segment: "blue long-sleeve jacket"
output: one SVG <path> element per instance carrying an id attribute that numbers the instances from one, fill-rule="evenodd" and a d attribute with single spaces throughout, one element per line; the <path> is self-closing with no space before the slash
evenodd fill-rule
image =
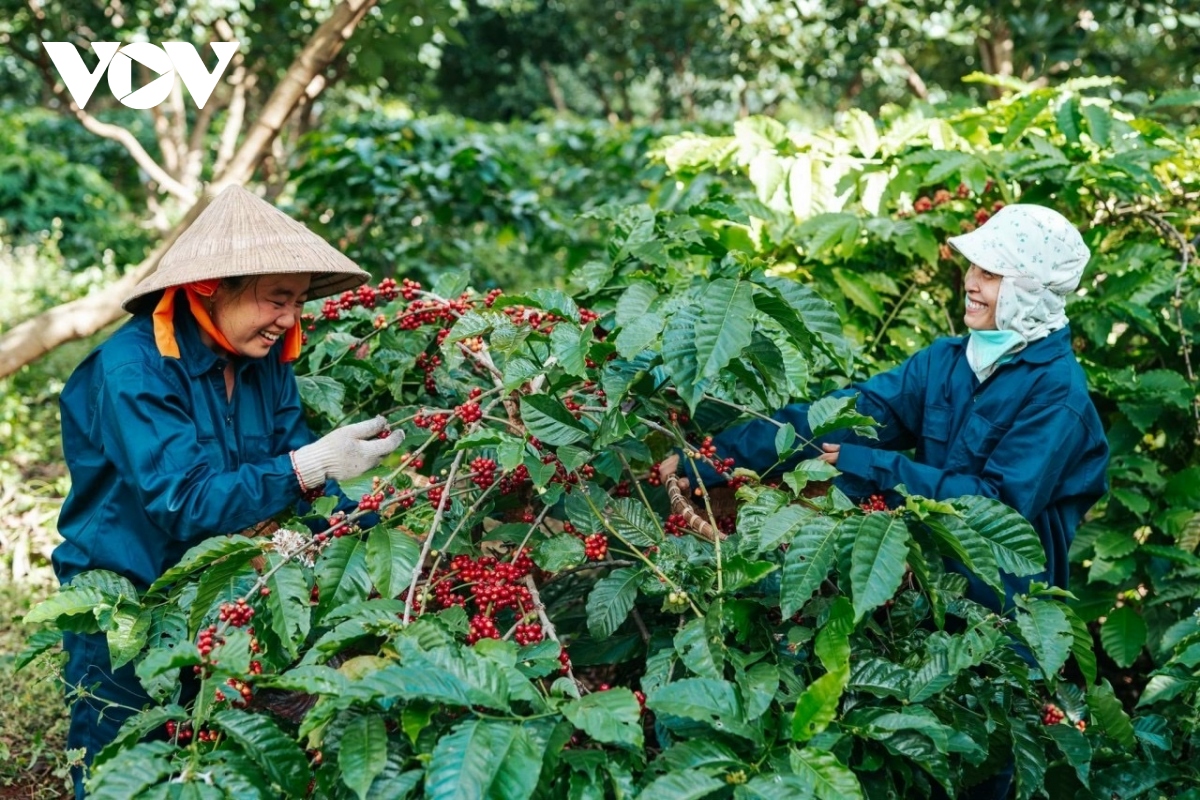
<path id="1" fill-rule="evenodd" d="M 66 384 L 60 398 L 64 452 L 73 483 L 58 520 L 63 542 L 53 551 L 55 574 L 65 583 L 83 570 L 104 568 L 125 576 L 142 590 L 178 561 L 188 549 L 207 537 L 242 531 L 301 501 L 301 491 L 288 453 L 316 439 L 305 422 L 292 365 L 281 363 L 275 350 L 262 359 L 235 359 L 236 381 L 232 399 L 227 399 L 223 372 L 228 360 L 205 347 L 187 306 L 176 311 L 176 334 L 180 359 L 159 355 L 149 314 L 137 315 L 85 358 Z M 331 481 L 325 489 L 339 497 L 342 511 L 355 508 Z"/>
<path id="2" fill-rule="evenodd" d="M 858 392 L 857 410 L 879 421 L 878 442 L 841 430 L 822 437 L 791 462 L 820 455 L 820 443 L 841 443 L 837 468 L 866 491 L 886 491 L 902 483 L 912 493 L 940 500 L 974 494 L 999 499 L 1029 520 L 1041 538 L 1047 558 L 1047 573 L 1032 577 L 1066 588 L 1069 569 L 1067 551 L 1083 516 L 1107 490 L 1108 445 L 1100 419 L 1089 397 L 1084 374 L 1070 347 L 1070 330 L 1066 327 L 1028 346 L 981 384 L 966 361 L 966 337 L 940 339 L 891 370 L 834 394 L 843 396 Z M 757 419 L 719 434 L 714 440 L 720 458 L 733 457 L 739 465 L 762 471 L 777 462 L 774 444 L 776 425 Z M 795 404 L 774 413 L 774 419 L 792 424 L 801 437 L 812 439 L 805 404 Z M 995 607 L 996 595 L 974 578 L 969 596 Z M 1007 592 L 1024 591 L 1030 580 L 1005 576 Z M 702 465 L 698 476 L 708 484 L 722 482 L 713 470 Z M 900 451 L 913 450 L 912 458 Z"/>

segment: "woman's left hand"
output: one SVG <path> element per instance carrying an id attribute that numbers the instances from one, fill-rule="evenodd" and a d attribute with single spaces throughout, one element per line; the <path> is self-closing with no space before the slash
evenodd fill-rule
<path id="1" fill-rule="evenodd" d="M 817 458 L 833 466 L 837 465 L 838 458 L 840 450 L 840 445 L 834 444 L 823 444 L 821 448 L 825 451 Z"/>

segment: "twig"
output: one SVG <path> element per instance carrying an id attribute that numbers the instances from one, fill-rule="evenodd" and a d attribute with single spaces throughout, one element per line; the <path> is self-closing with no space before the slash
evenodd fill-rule
<path id="1" fill-rule="evenodd" d="M 449 501 L 449 491 L 441 493 L 437 508 L 427 536 L 416 564 L 415 564 L 405 605 L 403 623 L 406 627 L 411 619 L 412 609 L 417 587 L 423 567 L 427 559 L 437 532 Z M 458 451 L 449 472 L 446 484 L 448 486 L 452 484 L 466 451 Z"/>
<path id="2" fill-rule="evenodd" d="M 523 580 L 530 593 L 533 605 L 543 629 L 547 636 L 562 647 L 562 643 L 558 636 L 555 628 L 545 611 L 545 606 L 541 598 L 536 584 L 531 575 L 526 575 Z M 577 687 L 581 686 L 573 673 L 573 668 L 567 667 L 567 676 Z"/>

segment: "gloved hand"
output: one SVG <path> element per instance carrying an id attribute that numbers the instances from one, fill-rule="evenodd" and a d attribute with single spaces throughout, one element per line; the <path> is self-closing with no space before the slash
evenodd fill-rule
<path id="1" fill-rule="evenodd" d="M 387 428 L 386 420 L 380 416 L 375 418 L 336 429 L 317 441 L 292 452 L 292 459 L 303 489 L 307 491 L 324 485 L 328 479 L 339 480 L 354 478 L 375 467 L 389 454 L 399 447 L 405 438 L 401 431 L 393 431 L 384 439 L 375 438 Z"/>

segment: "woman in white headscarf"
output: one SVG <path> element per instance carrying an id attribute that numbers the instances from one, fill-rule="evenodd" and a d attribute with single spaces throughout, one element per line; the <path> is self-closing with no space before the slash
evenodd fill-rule
<path id="1" fill-rule="evenodd" d="M 1108 447 L 1101 421 L 1088 395 L 1084 373 L 1073 354 L 1065 307 L 1067 295 L 1076 289 L 1091 254 L 1078 232 L 1063 215 L 1042 206 L 1018 204 L 1006 206 L 981 227 L 949 242 L 972 263 L 965 277 L 967 336 L 939 339 L 895 368 L 833 395 L 858 395 L 857 410 L 878 420 L 878 441 L 841 430 L 818 438 L 812 447 L 781 465 L 784 470 L 803 458 L 817 456 L 840 469 L 846 490 L 856 494 L 885 493 L 902 484 L 912 493 L 938 500 L 978 494 L 1001 500 L 1027 518 L 1038 532 L 1046 553 L 1047 572 L 1023 578 L 1005 574 L 1005 599 L 969 574 L 971 598 L 998 610 L 1036 579 L 1065 588 L 1068 577 L 1068 548 L 1085 513 L 1107 490 Z M 721 458 L 732 457 L 737 465 L 763 471 L 776 464 L 774 423 L 754 420 L 720 433 L 713 441 Z M 801 437 L 813 439 L 807 423 L 808 404 L 795 404 L 777 411 L 773 419 L 792 424 Z M 689 477 L 711 487 L 727 480 L 705 464 Z M 675 473 L 678 457 L 664 461 L 664 472 Z"/>

